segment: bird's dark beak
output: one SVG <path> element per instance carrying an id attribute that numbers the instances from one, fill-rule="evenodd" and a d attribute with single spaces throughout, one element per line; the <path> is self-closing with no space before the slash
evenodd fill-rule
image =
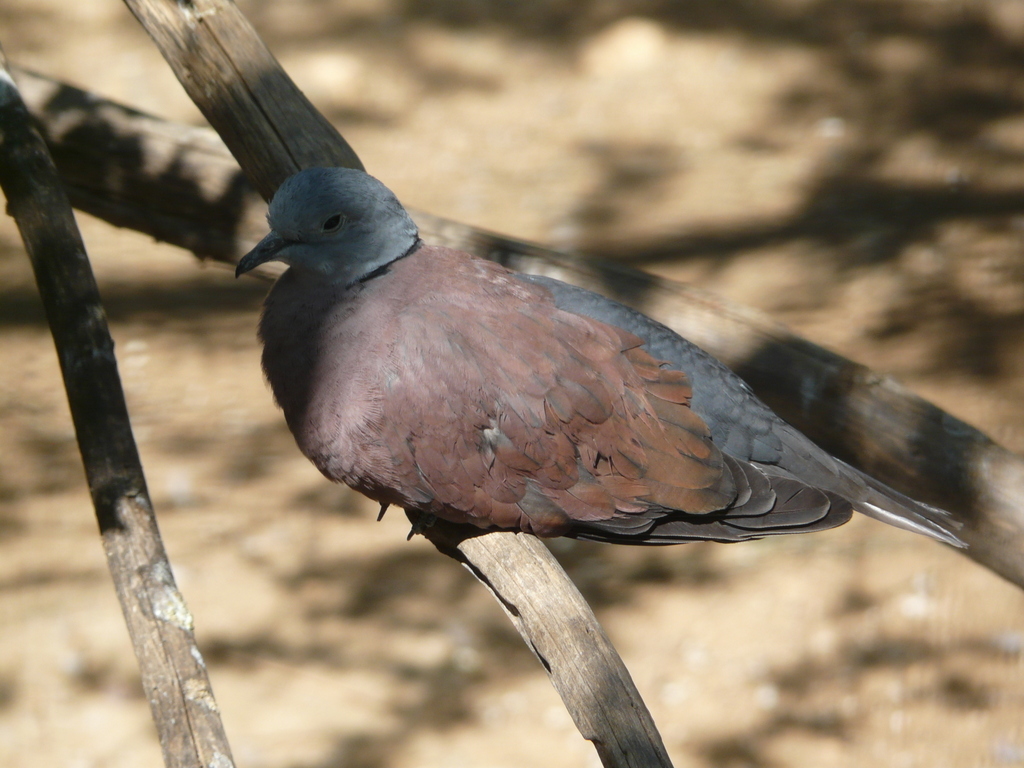
<path id="1" fill-rule="evenodd" d="M 289 243 L 272 230 L 268 235 L 263 238 L 259 243 L 238 262 L 235 273 L 236 278 L 262 264 L 275 259 L 278 253 Z"/>

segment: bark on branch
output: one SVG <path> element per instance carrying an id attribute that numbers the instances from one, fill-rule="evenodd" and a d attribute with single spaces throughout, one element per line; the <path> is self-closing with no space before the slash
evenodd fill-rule
<path id="1" fill-rule="evenodd" d="M 176 768 L 231 768 L 233 762 L 205 668 L 192 631 L 192 619 L 174 581 L 155 519 L 131 429 L 108 327 L 88 258 L 58 173 L 19 95 L 0 51 L 0 183 L 28 251 L 57 351 L 81 453 L 109 567 L 139 663 L 143 686 L 155 719 L 166 766 Z"/>
<path id="2" fill-rule="evenodd" d="M 499 260 L 520 271 L 543 273 L 605 293 L 652 316 L 703 347 L 738 371 L 777 411 L 828 450 L 912 496 L 950 510 L 965 526 L 960 535 L 969 543 L 966 555 L 1024 588 L 1024 460 L 970 426 L 911 393 L 899 383 L 800 338 L 760 312 L 732 305 L 696 288 L 660 279 L 622 266 L 564 254 L 419 212 L 412 212 L 426 239 Z M 265 233 L 265 206 L 213 132 L 163 121 L 31 73 L 15 71 L 27 102 L 47 137 L 74 205 L 95 215 L 192 250 L 198 256 L 232 264 Z"/>

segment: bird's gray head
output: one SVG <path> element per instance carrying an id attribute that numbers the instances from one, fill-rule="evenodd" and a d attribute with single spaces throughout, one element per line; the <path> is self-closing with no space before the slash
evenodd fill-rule
<path id="1" fill-rule="evenodd" d="M 342 168 L 311 168 L 289 177 L 278 189 L 269 206 L 268 219 L 271 231 L 257 246 L 239 261 L 236 272 L 238 276 L 267 261 L 281 261 L 295 268 L 323 274 L 328 281 L 350 285 L 409 253 L 419 241 L 417 227 L 392 192 L 376 179 L 361 171 Z"/>

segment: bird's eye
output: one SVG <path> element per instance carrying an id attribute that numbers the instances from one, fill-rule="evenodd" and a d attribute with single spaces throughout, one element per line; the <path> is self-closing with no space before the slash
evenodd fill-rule
<path id="1" fill-rule="evenodd" d="M 344 221 L 344 217 L 340 214 L 335 214 L 324 221 L 322 225 L 322 231 L 326 232 L 330 232 L 338 229 Z"/>

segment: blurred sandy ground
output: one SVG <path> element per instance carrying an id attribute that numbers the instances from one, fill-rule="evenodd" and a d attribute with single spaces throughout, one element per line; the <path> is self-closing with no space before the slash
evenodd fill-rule
<path id="1" fill-rule="evenodd" d="M 901 378 L 925 396 L 1016 450 L 1024 450 L 1024 80 L 1024 5 L 1018 1 L 810 0 L 672 2 L 408 0 L 351 2 L 251 0 L 242 6 L 306 93 L 338 124 L 371 169 L 411 205 L 520 237 L 619 258 L 765 309 L 816 341 Z M 136 431 L 176 574 L 192 609 L 238 763 L 247 768 L 595 766 L 593 749 L 580 739 L 537 665 L 487 595 L 467 575 L 420 540 L 407 542 L 400 512 L 377 524 L 367 503 L 323 481 L 297 453 L 260 377 L 254 327 L 264 286 L 196 265 L 188 254 L 80 216 L 110 315 Z M 562 543 L 553 546 L 597 609 L 655 715 L 677 767 L 743 768 L 815 766 L 1008 766 L 1024 764 L 1024 596 L 962 557 L 920 539 L 859 518 L 838 532 L 729 547 L 693 545 L 652 551 Z M 88 768 L 159 765 L 159 752 L 92 519 L 52 348 L 15 229 L 4 219 L 0 237 L 0 766 Z M 12 60 L 170 119 L 201 120 L 127 10 L 115 1 L 6 0 L 0 8 L 0 37 Z"/>

